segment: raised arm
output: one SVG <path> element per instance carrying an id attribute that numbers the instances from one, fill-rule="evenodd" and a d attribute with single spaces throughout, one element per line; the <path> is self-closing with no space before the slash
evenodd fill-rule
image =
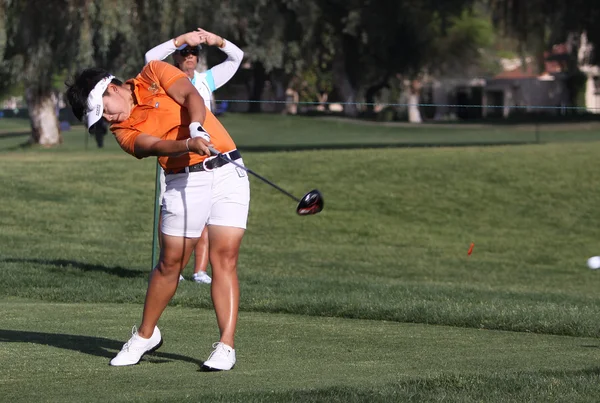
<path id="1" fill-rule="evenodd" d="M 177 48 L 174 43 L 174 39 L 169 39 L 169 40 L 159 45 L 158 45 L 146 52 L 145 57 L 145 62 L 146 64 L 153 60 L 163 60 L 173 53 Z"/>
<path id="2" fill-rule="evenodd" d="M 214 84 L 214 88 L 211 88 L 212 91 L 221 87 L 231 79 L 238 69 L 242 61 L 244 54 L 242 50 L 234 44 L 213 33 L 198 28 L 198 31 L 201 37 L 201 43 L 204 43 L 210 46 L 216 46 L 227 55 L 227 59 L 218 65 L 211 68 L 208 72 L 212 77 Z"/>
<path id="3" fill-rule="evenodd" d="M 220 48 L 228 56 L 225 61 L 211 68 L 213 78 L 215 85 L 215 89 L 218 89 L 230 80 L 238 70 L 244 55 L 243 51 L 233 43 L 224 40 L 225 44 L 224 47 Z"/>
<path id="4" fill-rule="evenodd" d="M 153 60 L 163 60 L 184 45 L 193 46 L 198 46 L 201 42 L 201 36 L 199 31 L 191 31 L 169 40 L 159 45 L 158 45 L 146 52 L 145 57 L 145 62 L 146 64 Z"/>

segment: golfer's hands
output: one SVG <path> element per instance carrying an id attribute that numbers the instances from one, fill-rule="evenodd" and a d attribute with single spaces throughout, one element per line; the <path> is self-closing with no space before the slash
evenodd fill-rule
<path id="1" fill-rule="evenodd" d="M 220 47 L 223 43 L 223 38 L 213 33 L 206 31 L 201 28 L 198 28 L 196 32 L 198 32 L 201 38 L 201 44 L 206 44 L 210 46 L 218 46 Z"/>
<path id="2" fill-rule="evenodd" d="M 211 142 L 207 141 L 201 137 L 192 137 L 187 143 L 190 152 L 196 153 L 200 155 L 205 155 L 210 156 L 211 154 L 209 147 L 213 147 L 213 144 Z"/>

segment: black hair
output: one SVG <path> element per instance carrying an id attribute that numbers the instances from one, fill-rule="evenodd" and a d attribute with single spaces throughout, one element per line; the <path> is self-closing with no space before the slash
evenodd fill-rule
<path id="1" fill-rule="evenodd" d="M 77 73 L 68 81 L 64 83 L 67 87 L 66 95 L 75 117 L 81 121 L 85 112 L 87 109 L 87 99 L 91 91 L 100 80 L 110 75 L 110 73 L 103 69 L 99 68 L 88 68 Z M 117 85 L 122 85 L 121 81 L 115 78 L 113 78 L 110 83 Z"/>

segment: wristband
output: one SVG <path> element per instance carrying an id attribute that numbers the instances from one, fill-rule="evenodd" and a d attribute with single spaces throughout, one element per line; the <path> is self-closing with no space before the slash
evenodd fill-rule
<path id="1" fill-rule="evenodd" d="M 189 146 L 189 142 L 191 139 L 192 138 L 188 138 L 186 141 L 186 147 L 188 152 L 190 151 Z"/>
<path id="2" fill-rule="evenodd" d="M 210 136 L 204 129 L 199 122 L 191 122 L 189 126 L 190 135 L 192 138 L 195 137 L 200 137 L 207 141 L 210 141 Z"/>

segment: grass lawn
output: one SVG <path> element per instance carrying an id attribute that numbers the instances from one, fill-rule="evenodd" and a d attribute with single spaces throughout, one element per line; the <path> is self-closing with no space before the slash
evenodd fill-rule
<path id="1" fill-rule="evenodd" d="M 450 398 L 465 401 L 487 400 L 486 384 L 502 385 L 496 393 L 525 400 L 553 398 L 557 390 L 576 399 L 590 399 L 600 391 L 600 387 L 591 382 L 598 376 L 597 359 L 589 352 L 600 348 L 596 339 L 488 331 L 417 324 L 242 312 L 237 343 L 239 363 L 232 373 L 208 373 L 199 371 L 203 356 L 210 352 L 210 341 L 217 337 L 213 324 L 215 315 L 210 311 L 177 307 L 169 308 L 161 320 L 166 345 L 134 367 L 112 368 L 106 362 L 120 349 L 124 333 L 122 322 L 133 323 L 139 319 L 139 306 L 123 304 L 54 304 L 8 300 L 3 305 L 4 326 L 0 330 L 0 360 L 11 365 L 0 366 L 0 378 L 6 401 L 225 401 L 360 401 L 366 398 L 378 401 L 397 401 Z"/>
<path id="2" fill-rule="evenodd" d="M 600 313 L 600 272 L 585 267 L 587 257 L 600 254 L 599 212 L 600 148 L 594 129 L 572 132 L 556 127 L 557 144 L 485 147 L 395 148 L 376 150 L 334 150 L 258 152 L 291 143 L 358 144 L 360 129 L 379 139 L 379 144 L 416 135 L 418 130 L 296 118 L 232 115 L 223 120 L 245 152 L 245 164 L 298 196 L 316 187 L 324 193 L 326 209 L 317 216 L 297 217 L 293 202 L 256 180 L 251 180 L 252 199 L 248 230 L 241 251 L 239 272 L 242 290 L 237 369 L 224 375 L 197 372 L 218 336 L 208 288 L 184 281 L 160 322 L 166 345 L 134 368 L 109 368 L 107 363 L 128 337 L 128 327 L 139 322 L 150 264 L 155 162 L 151 159 L 139 161 L 120 151 L 112 139 L 99 151 L 91 138 L 86 151 L 81 129 L 65 133 L 65 144 L 57 149 L 22 149 L 17 146 L 25 137 L 0 138 L 0 271 L 0 400 L 7 401 L 450 401 L 596 401 L 600 391 L 598 320 Z M 472 256 L 466 256 L 471 241 L 476 244 Z M 447 136 L 460 136 L 450 128 Z"/>
<path id="3" fill-rule="evenodd" d="M 341 148 L 430 146 L 445 145 L 449 146 L 472 145 L 517 144 L 592 141 L 600 141 L 600 122 L 563 123 L 559 124 L 540 123 L 504 125 L 460 124 L 447 123 L 415 125 L 400 123 L 377 124 L 372 122 L 334 118 L 313 118 L 297 116 L 277 116 L 266 114 L 251 115 L 245 114 L 226 114 L 220 119 L 232 135 L 239 148 L 246 151 L 266 151 L 301 150 L 319 148 Z M 21 119 L 5 119 L 0 121 L 0 152 L 20 150 L 19 145 L 26 140 L 25 134 L 29 123 Z M 65 133 L 65 144 L 59 149 L 63 152 L 79 151 L 96 147 L 93 138 L 85 135 L 82 126 L 74 126 L 72 131 Z M 119 148 L 110 134 L 106 138 L 106 148 L 110 150 Z"/>

